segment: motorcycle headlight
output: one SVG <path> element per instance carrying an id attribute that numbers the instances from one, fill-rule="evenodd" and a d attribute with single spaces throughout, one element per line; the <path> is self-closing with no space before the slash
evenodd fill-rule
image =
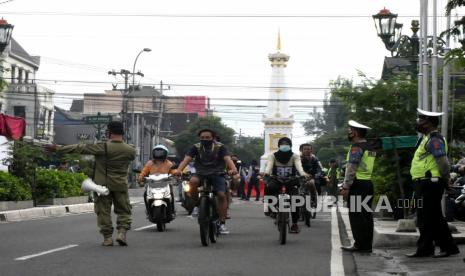
<path id="1" fill-rule="evenodd" d="M 190 185 L 188 184 L 184 186 L 184 190 L 185 192 L 189 192 L 190 190 Z"/>

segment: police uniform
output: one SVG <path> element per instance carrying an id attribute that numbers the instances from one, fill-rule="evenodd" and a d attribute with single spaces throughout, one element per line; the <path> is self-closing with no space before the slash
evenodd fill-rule
<path id="1" fill-rule="evenodd" d="M 408 256 L 415 257 L 428 256 L 434 254 L 434 246 L 439 246 L 442 252 L 448 255 L 458 253 L 458 249 L 452 237 L 447 223 L 443 217 L 441 203 L 443 193 L 448 181 L 448 176 L 441 176 L 440 168 L 438 164 L 438 160 L 444 157 L 447 162 L 447 143 L 440 133 L 436 131 L 424 135 L 420 140 L 412 160 L 410 172 L 412 177 L 417 203 L 417 224 L 420 232 L 420 236 L 417 242 L 417 252 Z M 442 116 L 442 113 L 428 112 L 418 109 L 418 114 L 428 117 Z"/>
<path id="2" fill-rule="evenodd" d="M 105 143 L 89 144 L 80 144 L 64 146 L 58 148 L 57 153 L 62 154 L 75 153 L 95 156 L 94 183 L 105 186 L 109 189 L 110 194 L 106 196 L 95 196 L 94 208 L 97 218 L 98 226 L 102 235 L 106 238 L 112 237 L 113 229 L 111 218 L 111 206 L 114 205 L 114 211 L 117 216 L 117 230 L 129 230 L 131 226 L 131 207 L 128 194 L 128 181 L 127 183 L 129 164 L 135 157 L 135 147 L 120 141 L 111 140 Z"/>
<path id="3" fill-rule="evenodd" d="M 348 206 L 355 205 L 352 201 L 356 200 L 359 204 L 365 200 L 366 197 L 371 197 L 367 204 L 370 208 L 372 204 L 372 197 L 374 192 L 371 180 L 376 154 L 370 144 L 366 140 L 362 139 L 352 144 L 347 154 L 347 162 L 346 173 L 343 186 L 343 189 L 349 189 Z M 360 208 L 349 208 L 349 218 L 351 228 L 355 242 L 353 247 L 349 248 L 350 251 L 365 251 L 372 252 L 373 230 L 374 226 L 372 212 L 362 207 Z M 350 119 L 349 126 L 356 129 L 371 129 Z"/>

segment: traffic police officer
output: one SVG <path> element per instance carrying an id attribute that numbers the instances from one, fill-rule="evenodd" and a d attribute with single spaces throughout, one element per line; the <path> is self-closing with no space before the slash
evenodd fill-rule
<path id="1" fill-rule="evenodd" d="M 417 251 L 406 256 L 411 257 L 423 257 L 432 256 L 436 245 L 440 247 L 440 253 L 433 256 L 438 258 L 458 254 L 459 250 L 453 239 L 447 224 L 442 214 L 441 203 L 443 192 L 449 181 L 450 166 L 447 156 L 447 143 L 438 131 L 439 117 L 444 113 L 430 112 L 419 109 L 417 109 L 418 113 L 416 128 L 423 136 L 420 140 L 412 161 L 410 171 L 413 181 L 415 193 L 417 201 L 417 224 L 420 232 L 420 236 L 417 242 Z"/>
<path id="2" fill-rule="evenodd" d="M 348 197 L 349 206 L 354 206 L 364 201 L 368 196 L 369 198 L 367 203 L 370 208 L 372 204 L 373 188 L 371 177 L 374 165 L 376 154 L 371 146 L 365 138 L 368 130 L 370 128 L 350 119 L 349 123 L 348 138 L 352 144 L 347 155 L 347 164 L 343 187 L 341 192 L 344 197 Z M 356 210 L 349 208 L 349 216 L 350 224 L 355 242 L 351 247 L 342 247 L 343 250 L 353 252 L 361 252 L 372 253 L 373 229 L 373 218 L 371 210 L 366 210 L 362 205 L 359 209 L 357 205 Z M 350 203 L 355 200 L 355 204 Z"/>
<path id="3" fill-rule="evenodd" d="M 128 171 L 130 162 L 135 159 L 135 148 L 123 142 L 123 123 L 115 121 L 108 124 L 107 129 L 108 141 L 95 144 L 78 144 L 65 146 L 47 145 L 46 148 L 49 151 L 55 151 L 60 154 L 76 153 L 95 156 L 94 174 L 93 179 L 95 183 L 107 187 L 110 192 L 107 196 L 101 195 L 95 197 L 94 208 L 97 215 L 97 221 L 100 232 L 104 236 L 103 246 L 113 246 L 113 228 L 111 218 L 111 206 L 114 205 L 114 212 L 117 216 L 117 226 L 118 234 L 116 240 L 121 246 L 126 246 L 126 232 L 131 228 L 131 208 L 128 193 Z"/>

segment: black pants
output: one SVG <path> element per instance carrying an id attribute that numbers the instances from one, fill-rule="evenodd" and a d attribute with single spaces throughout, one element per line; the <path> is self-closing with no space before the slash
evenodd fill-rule
<path id="1" fill-rule="evenodd" d="M 246 197 L 244 186 L 245 186 L 244 180 L 241 178 L 240 182 L 237 188 L 237 196 L 241 198 L 241 199 L 245 199 Z"/>
<path id="2" fill-rule="evenodd" d="M 417 242 L 417 252 L 421 254 L 430 254 L 434 253 L 434 247 L 439 246 L 441 251 L 454 252 L 458 250 L 450 232 L 448 225 L 442 213 L 441 202 L 445 184 L 441 181 L 437 182 L 432 182 L 429 180 L 414 181 L 414 188 L 417 201 L 420 205 L 417 209 L 417 222 L 420 233 L 420 236 Z"/>
<path id="3" fill-rule="evenodd" d="M 269 195 L 272 195 L 277 197 L 279 193 L 279 189 L 280 189 L 282 184 L 276 180 L 272 180 L 268 183 L 268 187 L 267 191 Z M 300 194 L 298 192 L 298 188 L 296 187 L 298 184 L 298 180 L 294 180 L 293 182 L 289 183 L 286 184 L 287 193 L 291 196 L 291 200 L 292 200 L 292 196 Z M 292 219 L 292 223 L 294 224 L 298 222 L 299 215 L 297 211 L 297 209 L 295 212 L 291 212 Z"/>
<path id="4" fill-rule="evenodd" d="M 366 210 L 363 206 L 360 208 L 349 208 L 353 205 L 356 206 L 355 202 L 361 203 L 366 197 L 371 196 L 371 198 L 367 204 L 371 209 L 372 205 L 372 197 L 374 192 L 372 182 L 369 180 L 359 180 L 355 179 L 349 191 L 349 198 L 348 202 L 349 210 L 349 216 L 350 224 L 354 239 L 355 240 L 354 247 L 364 250 L 372 250 L 373 235 L 373 231 L 374 225 L 372 213 L 370 210 Z M 351 204 L 352 200 L 357 200 Z"/>
<path id="5" fill-rule="evenodd" d="M 260 197 L 260 193 L 259 182 L 258 180 L 256 181 L 249 181 L 248 186 L 247 199 L 250 199 L 251 196 L 252 188 L 254 188 L 256 192 L 256 200 L 258 201 Z"/>

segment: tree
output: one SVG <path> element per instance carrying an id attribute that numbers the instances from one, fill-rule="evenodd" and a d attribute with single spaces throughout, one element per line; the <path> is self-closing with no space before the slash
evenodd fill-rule
<path id="1" fill-rule="evenodd" d="M 259 137 L 247 137 L 241 136 L 237 143 L 233 145 L 230 151 L 232 154 L 236 154 L 240 158 L 243 163 L 248 164 L 253 160 L 259 162 L 260 158 L 264 151 L 264 142 L 263 138 Z"/>
<path id="2" fill-rule="evenodd" d="M 177 151 L 178 157 L 183 157 L 195 143 L 199 142 L 198 131 L 205 128 L 212 129 L 220 137 L 221 143 L 225 144 L 229 148 L 233 144 L 234 138 L 234 130 L 228 127 L 222 123 L 221 118 L 213 116 L 209 116 L 207 117 L 200 117 L 193 121 L 187 126 L 186 130 L 181 133 L 174 139 L 175 147 Z"/>
<path id="3" fill-rule="evenodd" d="M 331 90 L 329 98 L 324 101 L 323 109 L 322 113 L 316 111 L 316 107 L 313 113 L 313 117 L 307 121 L 303 123 L 303 126 L 307 135 L 320 135 L 334 131 L 342 127 L 346 124 L 346 121 L 348 110 L 345 104 L 341 102 L 339 96 L 332 92 L 336 91 L 347 90 L 352 89 L 352 81 L 339 77 L 338 79 L 330 83 Z"/>

